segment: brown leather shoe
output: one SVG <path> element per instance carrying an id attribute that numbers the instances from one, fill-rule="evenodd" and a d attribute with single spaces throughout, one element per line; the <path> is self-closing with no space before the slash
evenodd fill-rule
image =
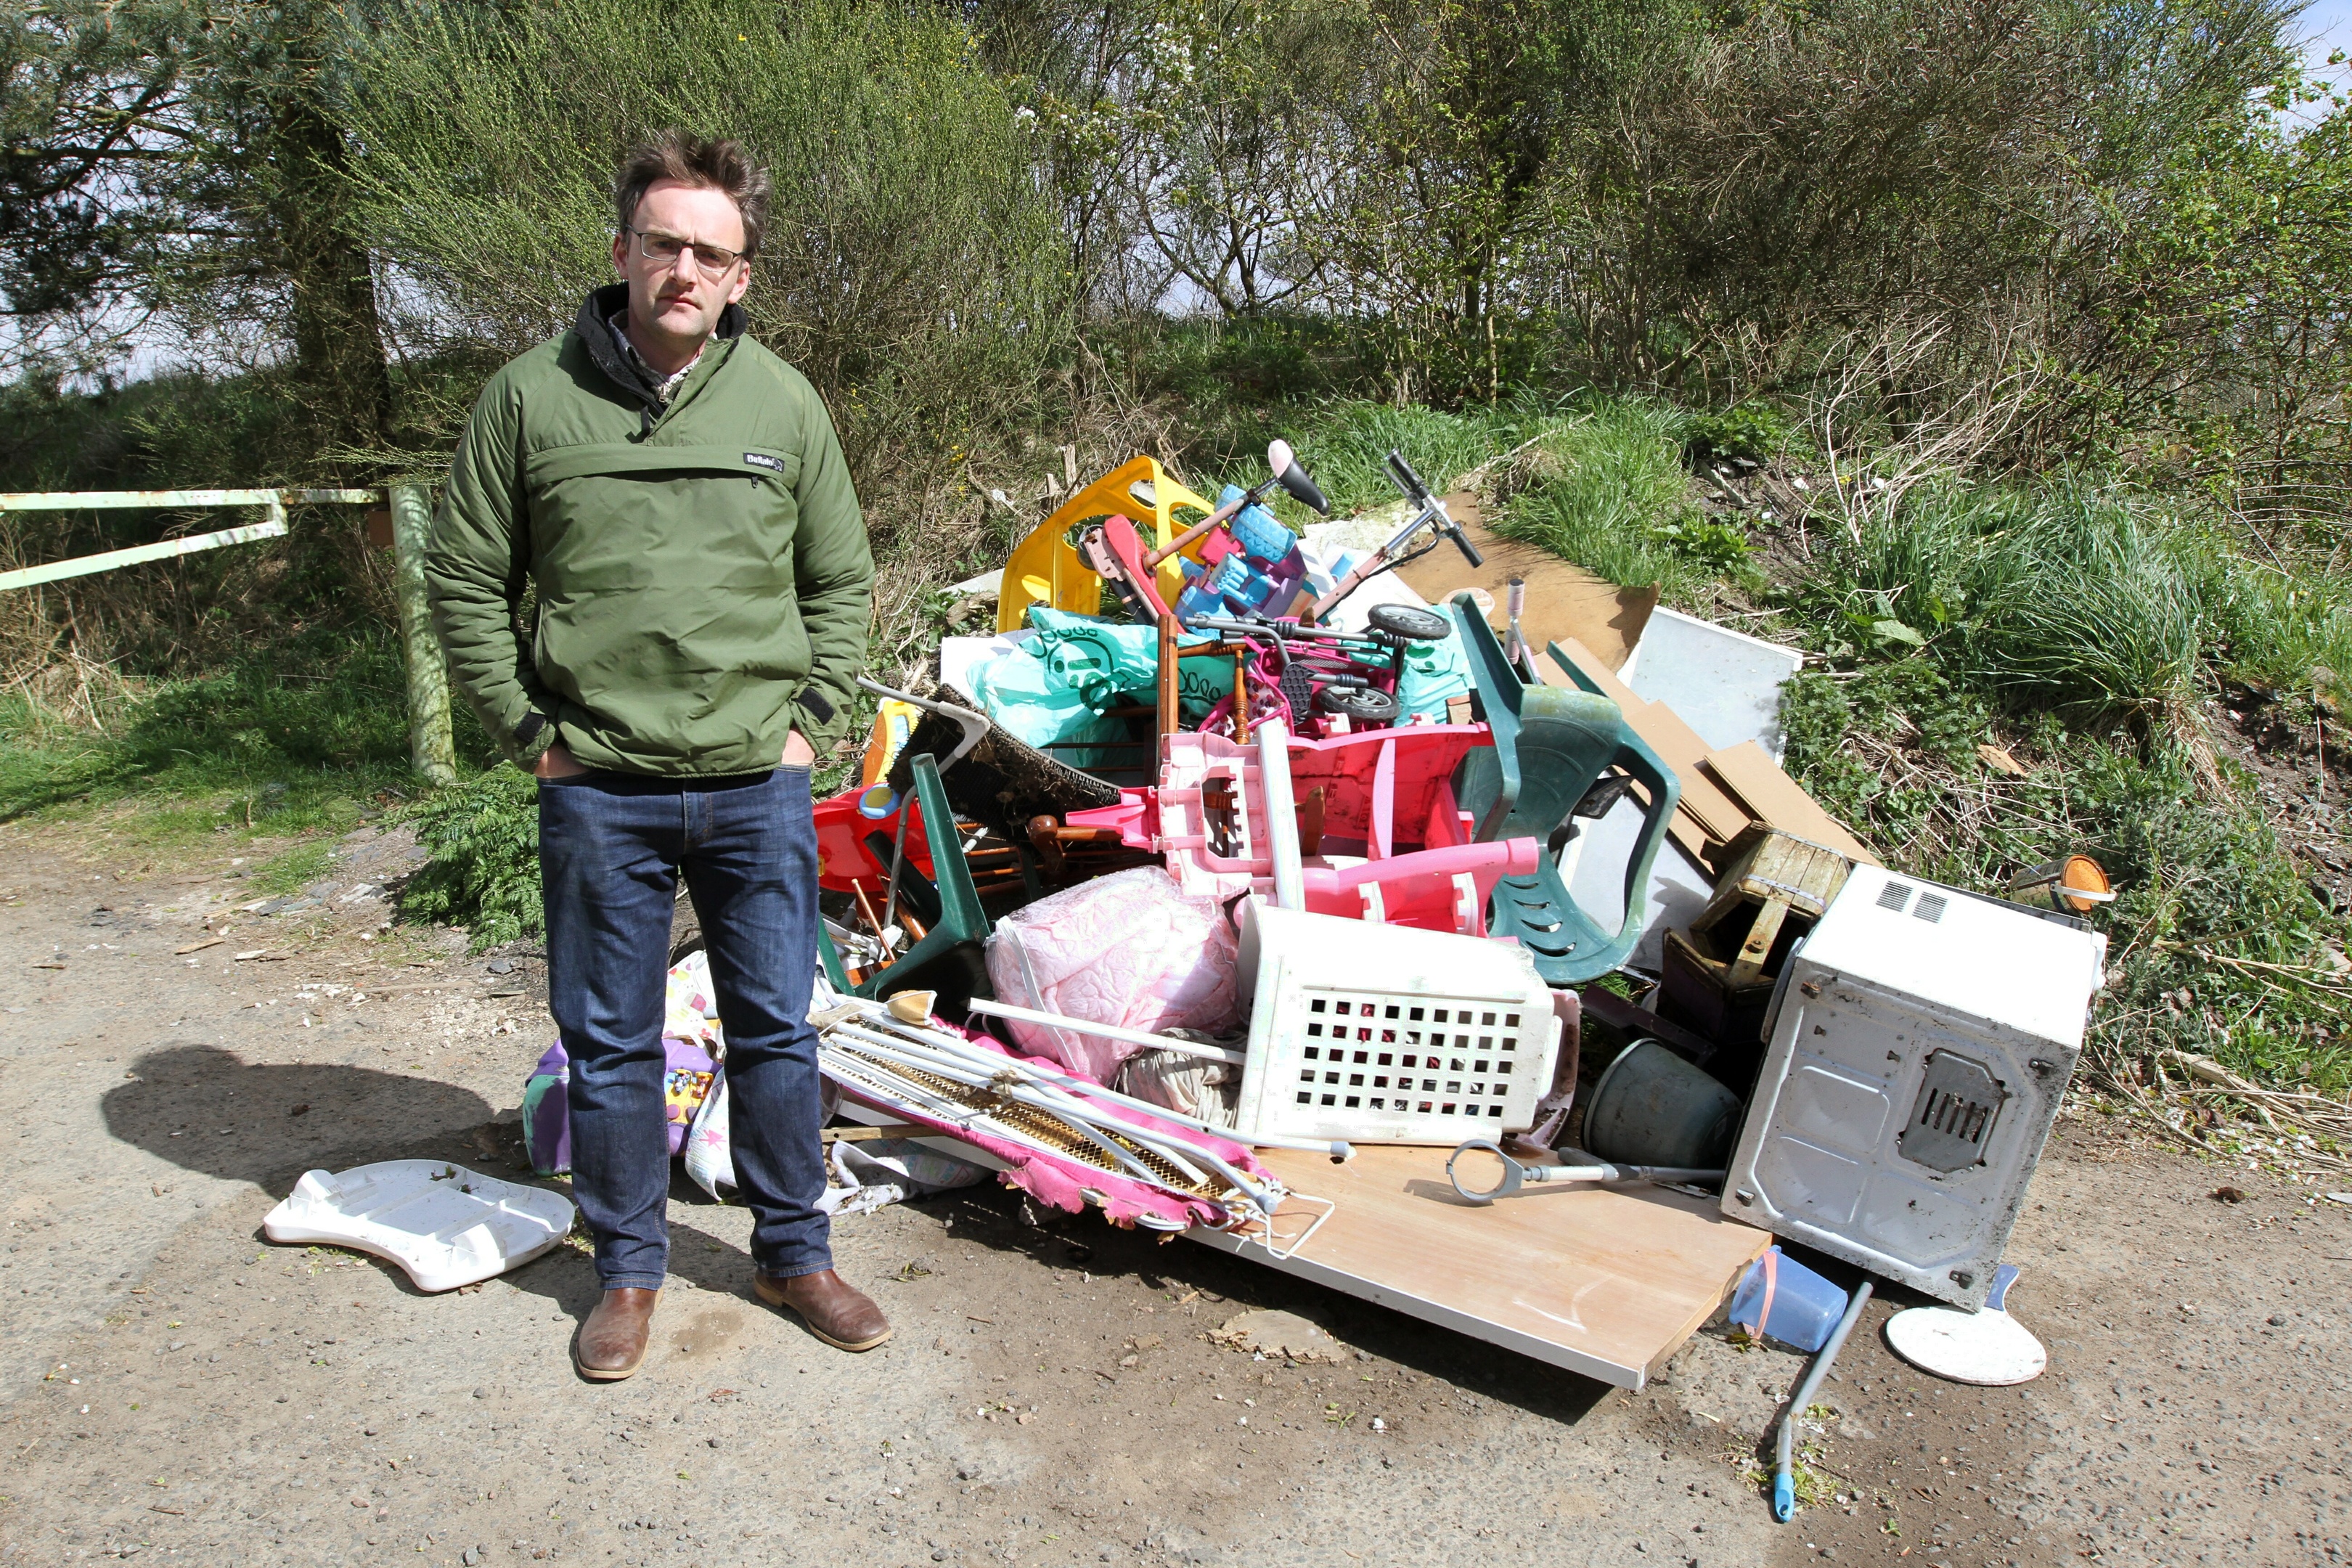
<path id="1" fill-rule="evenodd" d="M 620 1381 L 638 1371 L 646 1352 L 651 1321 L 660 1291 L 639 1288 L 607 1289 L 582 1325 L 575 1341 L 574 1362 L 581 1375 L 593 1381 Z"/>
<path id="2" fill-rule="evenodd" d="M 865 1352 L 884 1343 L 894 1331 L 877 1302 L 846 1283 L 832 1268 L 816 1272 L 782 1279 L 755 1274 L 755 1293 L 762 1302 L 797 1313 L 815 1337 L 844 1351 Z"/>

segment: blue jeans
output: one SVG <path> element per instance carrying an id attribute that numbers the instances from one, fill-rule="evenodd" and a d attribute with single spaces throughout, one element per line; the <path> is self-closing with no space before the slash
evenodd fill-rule
<path id="1" fill-rule="evenodd" d="M 807 770 L 783 767 L 763 777 L 711 781 L 669 780 L 598 772 L 541 783 L 537 797 L 551 1009 L 570 1063 L 569 1104 L 573 1194 L 592 1238 L 602 1287 L 659 1289 L 666 1279 L 670 1165 L 665 1121 L 663 1028 L 667 960 L 679 868 L 700 920 L 725 1039 L 732 1168 L 753 1219 L 751 1255 L 760 1273 L 785 1278 L 830 1268 L 829 1216 L 814 1206 L 825 1189 L 815 1033 L 806 1022 L 815 962 L 817 864 Z"/>

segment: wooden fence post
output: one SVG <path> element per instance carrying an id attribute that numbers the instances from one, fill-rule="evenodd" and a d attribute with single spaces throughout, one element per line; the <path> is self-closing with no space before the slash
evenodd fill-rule
<path id="1" fill-rule="evenodd" d="M 455 782 L 457 775 L 451 724 L 450 696 L 446 662 L 431 623 L 424 564 L 433 522 L 427 488 L 417 484 L 390 487 L 399 625 L 405 655 L 412 764 L 436 786 Z"/>

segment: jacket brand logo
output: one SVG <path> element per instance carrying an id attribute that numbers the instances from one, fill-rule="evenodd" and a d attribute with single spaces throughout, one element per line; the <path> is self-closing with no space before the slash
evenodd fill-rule
<path id="1" fill-rule="evenodd" d="M 761 453 L 747 452 L 742 455 L 742 461 L 749 465 L 763 468 L 781 475 L 784 470 L 785 465 L 780 458 Z"/>

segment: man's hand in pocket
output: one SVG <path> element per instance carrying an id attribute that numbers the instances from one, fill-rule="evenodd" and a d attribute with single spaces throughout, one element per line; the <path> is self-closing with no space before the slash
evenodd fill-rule
<path id="1" fill-rule="evenodd" d="M 535 759 L 532 771 L 535 777 L 541 779 L 558 779 L 580 774 L 589 771 L 573 757 L 565 745 L 559 742 L 551 744 Z"/>
<path id="2" fill-rule="evenodd" d="M 782 765 L 796 768 L 807 768 L 813 766 L 814 752 L 809 742 L 795 730 L 789 734 L 781 759 Z"/>

